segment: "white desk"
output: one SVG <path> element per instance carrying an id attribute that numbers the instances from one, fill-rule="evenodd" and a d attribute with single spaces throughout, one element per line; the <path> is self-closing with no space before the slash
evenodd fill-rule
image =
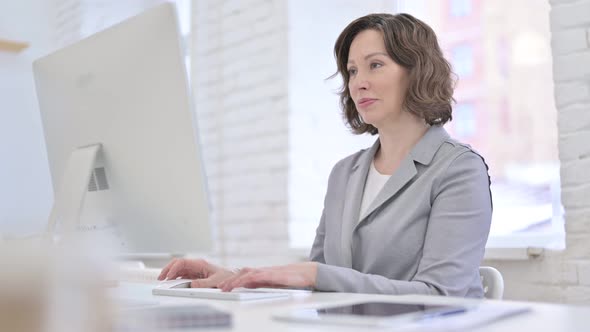
<path id="1" fill-rule="evenodd" d="M 233 328 L 198 329 L 194 331 L 265 331 L 272 332 L 287 331 L 291 332 L 306 331 L 373 331 L 377 329 L 360 329 L 356 327 L 320 325 L 315 325 L 300 323 L 293 323 L 278 321 L 271 318 L 272 313 L 285 309 L 349 303 L 360 301 L 382 301 L 393 300 L 402 302 L 414 302 L 418 301 L 436 304 L 453 304 L 468 303 L 476 300 L 468 300 L 456 298 L 425 296 L 395 296 L 341 293 L 314 293 L 310 295 L 303 295 L 290 299 L 279 299 L 245 302 L 240 302 L 169 297 L 165 296 L 152 296 L 151 291 L 153 285 L 143 284 L 121 283 L 118 289 L 114 290 L 118 296 L 128 299 L 157 301 L 162 305 L 171 305 L 205 303 L 233 313 Z M 551 304 L 525 303 L 532 308 L 531 312 L 508 318 L 473 330 L 482 332 L 517 331 L 546 332 L 569 331 L 575 332 L 590 331 L 590 307 L 584 306 L 574 306 Z"/>

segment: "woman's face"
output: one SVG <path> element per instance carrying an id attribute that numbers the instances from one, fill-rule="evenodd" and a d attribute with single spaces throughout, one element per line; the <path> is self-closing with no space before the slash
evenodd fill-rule
<path id="1" fill-rule="evenodd" d="M 351 43 L 347 67 L 349 75 L 348 87 L 352 98 L 361 117 L 365 123 L 370 124 L 377 128 L 382 128 L 393 122 L 400 122 L 402 115 L 402 107 L 408 86 L 408 70 L 394 62 L 385 49 L 382 32 L 370 29 L 359 32 Z"/>

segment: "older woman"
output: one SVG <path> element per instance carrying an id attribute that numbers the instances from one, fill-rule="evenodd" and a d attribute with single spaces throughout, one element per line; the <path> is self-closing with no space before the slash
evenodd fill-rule
<path id="1" fill-rule="evenodd" d="M 378 137 L 373 146 L 345 158 L 335 165 L 330 176 L 322 215 L 311 252 L 310 262 L 263 268 L 245 268 L 235 272 L 198 260 L 179 259 L 171 262 L 162 270 L 161 279 L 181 277 L 194 278 L 193 287 L 218 287 L 225 291 L 238 287 L 284 286 L 291 287 L 308 287 L 322 291 L 398 294 L 436 294 L 482 298 L 483 292 L 478 272 L 491 222 L 492 206 L 487 167 L 482 157 L 469 146 L 450 138 L 442 125 L 452 119 L 453 81 L 450 66 L 443 56 L 435 34 L 429 26 L 408 14 L 373 14 L 359 18 L 348 25 L 337 39 L 334 49 L 339 73 L 345 81 L 340 94 L 344 117 L 355 134 L 369 133 Z"/>

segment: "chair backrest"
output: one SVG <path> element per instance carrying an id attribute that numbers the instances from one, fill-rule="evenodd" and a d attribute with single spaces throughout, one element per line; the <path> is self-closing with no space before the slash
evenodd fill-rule
<path id="1" fill-rule="evenodd" d="M 504 283 L 503 278 L 500 272 L 496 269 L 492 267 L 488 266 L 481 266 L 479 269 L 481 279 L 484 291 L 484 297 L 488 299 L 502 299 L 504 290 Z"/>

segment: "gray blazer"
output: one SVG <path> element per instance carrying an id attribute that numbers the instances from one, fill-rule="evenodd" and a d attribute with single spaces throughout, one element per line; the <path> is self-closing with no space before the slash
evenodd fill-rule
<path id="1" fill-rule="evenodd" d="M 315 289 L 325 291 L 394 294 L 435 294 L 468 297 L 483 297 L 483 291 L 478 269 L 482 260 L 491 222 L 492 208 L 489 177 L 484 159 L 468 146 L 451 139 L 442 126 L 432 126 L 414 147 L 385 185 L 362 217 L 359 212 L 365 183 L 370 165 L 379 146 L 379 140 L 369 149 L 362 150 L 338 162 L 330 174 L 323 212 L 310 255 L 311 260 L 319 263 Z"/>

